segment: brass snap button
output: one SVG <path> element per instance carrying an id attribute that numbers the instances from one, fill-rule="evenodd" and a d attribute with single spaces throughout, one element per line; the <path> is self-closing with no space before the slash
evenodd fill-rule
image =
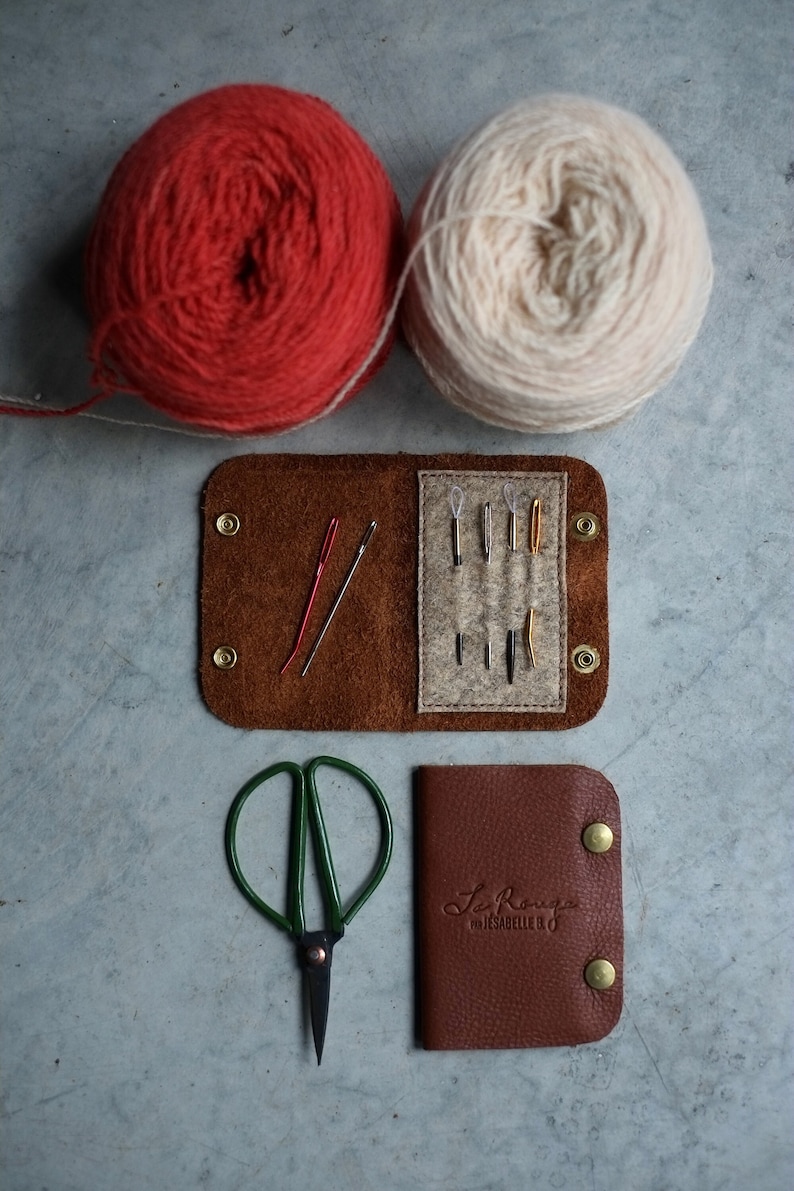
<path id="1" fill-rule="evenodd" d="M 217 667 L 222 670 L 230 670 L 236 665 L 238 658 L 236 651 L 231 646 L 221 646 L 214 651 L 212 660 Z"/>
<path id="2" fill-rule="evenodd" d="M 591 541 L 597 537 L 601 531 L 601 525 L 600 520 L 595 514 L 588 512 L 583 512 L 575 515 L 570 522 L 570 530 L 573 537 L 581 541 Z"/>
<path id="3" fill-rule="evenodd" d="M 218 532 L 225 536 L 234 536 L 238 531 L 240 527 L 240 519 L 235 513 L 225 512 L 218 516 L 216 520 L 216 528 Z"/>
<path id="4" fill-rule="evenodd" d="M 612 830 L 607 824 L 596 822 L 587 826 L 582 835 L 582 841 L 586 849 L 592 853 L 599 854 L 609 851 L 614 841 L 614 836 Z"/>
<path id="5" fill-rule="evenodd" d="M 578 673 L 585 674 L 589 674 L 596 670 L 600 665 L 600 655 L 597 649 L 589 645 L 584 644 L 575 648 L 572 653 L 571 658 L 573 667 Z"/>
<path id="6" fill-rule="evenodd" d="M 587 965 L 584 975 L 587 985 L 596 990 L 604 990 L 612 987 L 616 979 L 616 971 L 611 962 L 606 959 L 598 958 Z"/>

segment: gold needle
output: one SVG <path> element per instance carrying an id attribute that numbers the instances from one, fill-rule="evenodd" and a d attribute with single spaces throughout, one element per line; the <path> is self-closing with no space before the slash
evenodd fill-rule
<path id="1" fill-rule="evenodd" d="M 541 526 L 541 499 L 535 498 L 532 504 L 530 531 L 530 553 L 534 555 L 538 554 L 540 546 Z"/>
<path id="2" fill-rule="evenodd" d="M 529 608 L 525 623 L 525 644 L 532 668 L 536 668 L 536 661 L 533 642 L 533 633 L 535 612 L 535 608 Z"/>

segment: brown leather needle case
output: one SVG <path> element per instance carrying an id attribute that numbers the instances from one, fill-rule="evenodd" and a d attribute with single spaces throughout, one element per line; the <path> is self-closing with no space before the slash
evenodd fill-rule
<path id="1" fill-rule="evenodd" d="M 242 728 L 405 731 L 562 729 L 581 724 L 595 715 L 606 695 L 609 656 L 607 608 L 607 507 L 603 482 L 596 471 L 581 460 L 556 456 L 264 455 L 230 458 L 211 475 L 204 494 L 201 599 L 201 684 L 206 703 L 219 718 Z M 340 526 L 324 571 L 301 650 L 283 675 L 279 673 L 293 646 L 329 523 L 336 516 Z M 305 677 L 300 672 L 371 521 L 378 525 Z M 457 524 L 461 563 L 456 566 L 452 491 L 463 495 Z M 508 666 L 508 633 L 514 634 L 515 656 Z M 531 615 L 532 641 L 526 640 Z"/>
<path id="2" fill-rule="evenodd" d="M 622 1008 L 623 944 L 619 805 L 614 789 L 602 774 L 583 766 L 428 766 L 419 769 L 417 797 L 419 962 L 421 1033 L 425 1049 L 459 1049 L 567 1046 L 599 1040 L 615 1027 Z"/>

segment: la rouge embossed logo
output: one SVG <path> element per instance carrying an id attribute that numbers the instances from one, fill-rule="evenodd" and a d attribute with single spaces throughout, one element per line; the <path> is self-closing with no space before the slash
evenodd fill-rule
<path id="1" fill-rule="evenodd" d="M 470 930 L 530 930 L 554 933 L 558 927 L 560 913 L 575 908 L 578 903 L 559 900 L 540 902 L 532 901 L 516 894 L 512 886 L 505 886 L 494 892 L 489 892 L 484 882 L 480 882 L 473 889 L 456 893 L 456 900 L 447 903 L 442 908 L 445 915 L 466 919 Z"/>

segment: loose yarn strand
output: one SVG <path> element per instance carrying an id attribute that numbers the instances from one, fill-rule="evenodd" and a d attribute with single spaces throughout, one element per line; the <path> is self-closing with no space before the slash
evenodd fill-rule
<path id="1" fill-rule="evenodd" d="M 118 417 L 96 412 L 89 408 L 95 401 L 103 400 L 101 395 L 97 395 L 89 401 L 73 407 L 43 409 L 30 399 L 6 396 L 2 397 L 2 401 L 10 404 L 0 406 L 0 412 L 22 416 L 37 416 L 41 417 L 74 416 L 127 427 L 162 431 L 190 437 L 218 439 L 229 439 L 237 437 L 229 433 L 214 432 L 197 428 L 191 429 L 186 426 L 177 424 L 164 424 Z"/>
<path id="2" fill-rule="evenodd" d="M 541 226 L 540 222 L 502 210 L 491 209 L 460 213 L 438 221 L 431 227 L 425 229 L 416 244 L 410 249 L 395 287 L 394 297 L 370 352 L 356 371 L 318 417 L 323 417 L 345 402 L 352 391 L 356 389 L 362 377 L 369 369 L 393 331 L 406 287 L 416 260 L 424 247 L 432 238 L 445 229 L 469 221 L 481 218 L 510 218 L 519 220 L 524 224 L 532 223 Z"/>
<path id="3" fill-rule="evenodd" d="M 0 401 L 8 404 L 0 404 L 0 414 L 12 414 L 24 417 L 52 417 L 78 415 L 85 413 L 92 406 L 102 399 L 103 394 L 95 394 L 88 399 L 69 408 L 42 407 L 32 400 L 7 396 L 3 396 Z"/>

